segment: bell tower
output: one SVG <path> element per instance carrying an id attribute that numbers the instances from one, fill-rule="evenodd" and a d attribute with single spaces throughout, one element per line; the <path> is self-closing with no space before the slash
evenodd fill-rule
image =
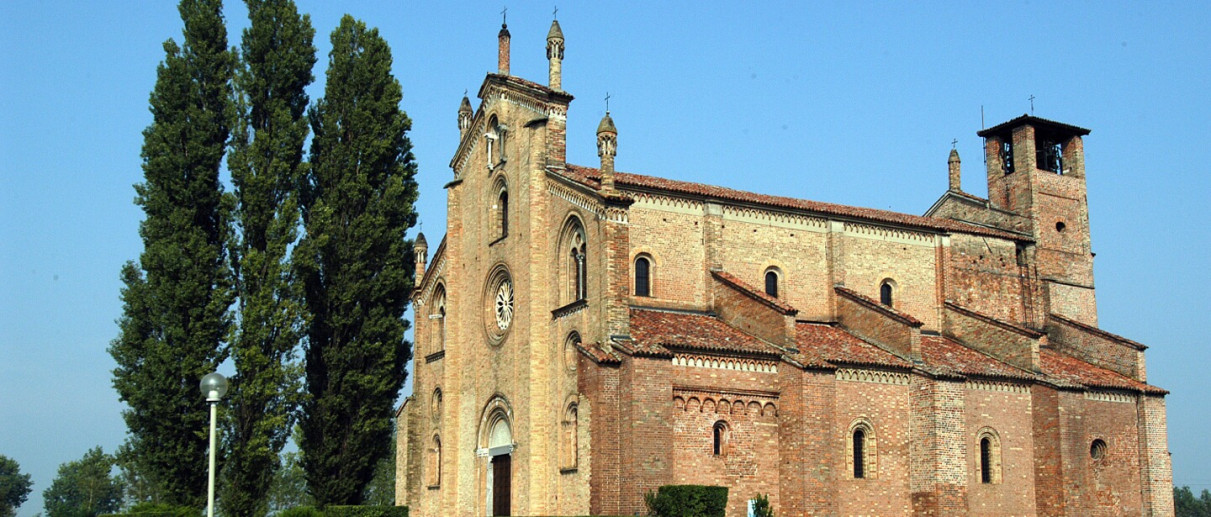
<path id="1" fill-rule="evenodd" d="M 1083 138 L 1090 130 L 1028 115 L 1024 115 L 976 133 L 985 139 L 989 202 L 991 207 L 1013 213 L 1028 221 L 1029 232 L 1034 241 L 1033 258 L 1036 273 L 1046 286 L 1047 311 L 1096 326 L 1096 306 L 1094 297 L 1093 256 L 1091 249 L 1083 145 Z"/>

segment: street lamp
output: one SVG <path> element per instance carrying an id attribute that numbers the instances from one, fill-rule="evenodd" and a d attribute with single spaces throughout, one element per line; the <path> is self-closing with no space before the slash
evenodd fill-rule
<path id="1" fill-rule="evenodd" d="M 207 517 L 213 517 L 214 501 L 214 482 L 215 476 L 217 404 L 227 392 L 229 385 L 227 379 L 216 371 L 206 375 L 201 379 L 200 388 L 210 406 L 209 453 L 208 496 Z"/>

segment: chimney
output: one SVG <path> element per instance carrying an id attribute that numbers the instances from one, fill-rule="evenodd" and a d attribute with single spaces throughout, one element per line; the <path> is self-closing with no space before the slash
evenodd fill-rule
<path id="1" fill-rule="evenodd" d="M 417 286 L 425 274 L 427 255 L 427 242 L 422 232 L 418 234 L 413 245 L 415 261 L 415 277 L 413 284 Z"/>
<path id="2" fill-rule="evenodd" d="M 961 183 L 960 159 L 956 149 L 951 150 L 948 161 L 949 183 L 949 190 L 956 191 L 961 191 L 960 185 Z"/>
<path id="3" fill-rule="evenodd" d="M 470 127 L 473 115 L 473 113 L 470 102 L 468 97 L 464 95 L 461 102 L 458 112 L 458 126 L 460 133 L 460 141 L 466 134 Z"/>

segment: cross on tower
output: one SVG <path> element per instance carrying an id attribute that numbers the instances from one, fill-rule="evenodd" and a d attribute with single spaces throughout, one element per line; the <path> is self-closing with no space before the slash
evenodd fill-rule
<path id="1" fill-rule="evenodd" d="M 957 139 L 952 139 L 952 150 L 956 148 L 957 144 Z"/>
<path id="2" fill-rule="evenodd" d="M 508 25 L 507 24 L 507 6 L 504 6 L 501 11 L 502 17 L 502 26 Z"/>
<path id="3" fill-rule="evenodd" d="M 555 6 L 553 12 L 553 19 L 557 19 L 558 8 L 559 7 Z"/>
<path id="4" fill-rule="evenodd" d="M 609 112 L 609 104 L 610 94 L 607 92 L 605 99 L 606 111 L 608 115 Z"/>
<path id="5" fill-rule="evenodd" d="M 1034 113 L 1034 103 L 1035 97 L 1032 93 L 1029 98 L 1031 111 L 1031 115 L 1035 114 Z"/>

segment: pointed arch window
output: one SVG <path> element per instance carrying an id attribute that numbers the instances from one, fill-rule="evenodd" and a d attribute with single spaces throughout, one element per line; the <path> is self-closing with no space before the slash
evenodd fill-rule
<path id="1" fill-rule="evenodd" d="M 441 441 L 439 436 L 435 435 L 432 440 L 428 453 L 428 484 L 429 488 L 436 488 L 440 487 L 441 477 Z"/>
<path id="2" fill-rule="evenodd" d="M 434 342 L 435 352 L 444 350 L 446 342 L 446 310 L 445 306 L 446 300 L 444 286 L 439 285 L 433 298 L 433 312 L 430 316 L 430 320 L 434 320 Z"/>
<path id="3" fill-rule="evenodd" d="M 561 455 L 562 459 L 562 465 L 561 470 L 566 471 L 577 469 L 578 453 L 578 409 L 577 404 L 573 402 L 565 410 L 562 425 Z"/>
<path id="4" fill-rule="evenodd" d="M 499 164 L 505 162 L 505 139 L 507 131 L 507 127 L 499 122 L 495 115 L 489 119 L 488 126 L 488 130 L 485 135 L 486 151 L 486 156 L 489 170 L 493 169 Z"/>
<path id="5" fill-rule="evenodd" d="M 503 189 L 499 192 L 498 201 L 498 212 L 500 235 L 501 238 L 508 236 L 509 210 L 509 199 L 507 190 Z"/>
<path id="6" fill-rule="evenodd" d="M 569 270 L 572 274 L 571 282 L 572 294 L 572 300 L 583 300 L 587 298 L 586 279 L 586 263 L 587 247 L 584 236 L 583 229 L 578 227 L 573 233 L 570 247 L 569 248 Z"/>
<path id="7" fill-rule="evenodd" d="M 635 261 L 635 277 L 634 292 L 635 296 L 647 297 L 651 296 L 651 259 L 641 254 Z"/>

